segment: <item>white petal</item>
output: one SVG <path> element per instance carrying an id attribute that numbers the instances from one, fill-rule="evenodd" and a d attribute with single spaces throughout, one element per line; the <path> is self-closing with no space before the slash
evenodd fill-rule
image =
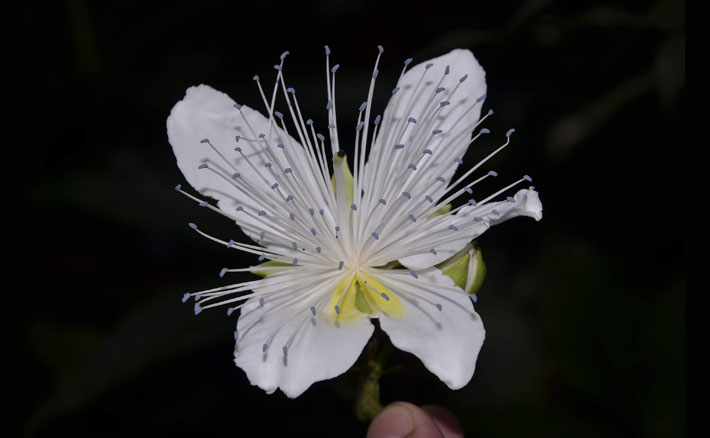
<path id="1" fill-rule="evenodd" d="M 400 263 L 408 268 L 417 270 L 426 269 L 436 265 L 450 258 L 466 246 L 470 242 L 478 236 L 482 234 L 489 228 L 490 224 L 486 221 L 482 221 L 476 224 L 471 224 L 467 227 L 462 227 L 456 231 L 451 231 L 451 233 L 456 233 L 455 240 L 442 244 L 436 245 L 436 254 L 434 254 L 427 249 L 415 254 L 399 259 Z M 441 224 L 445 227 L 461 222 L 461 218 L 456 215 L 447 215 L 432 219 L 432 225 L 437 224 Z"/>
<path id="2" fill-rule="evenodd" d="M 432 220 L 432 226 L 440 223 L 446 226 L 455 224 L 458 228 L 455 240 L 443 245 L 437 246 L 435 255 L 427 250 L 400 259 L 399 262 L 410 269 L 425 269 L 440 263 L 454 255 L 472 241 L 482 234 L 492 225 L 496 225 L 509 219 L 520 216 L 526 216 L 531 217 L 538 221 L 542 218 L 542 206 L 537 192 L 531 189 L 522 189 L 513 196 L 513 201 L 490 202 L 485 204 L 474 206 L 468 205 L 462 208 L 457 214 L 437 217 Z M 481 221 L 472 222 L 477 216 Z"/>
<path id="3" fill-rule="evenodd" d="M 405 159 L 406 154 L 419 144 L 420 151 L 413 157 L 419 159 L 421 152 L 426 149 L 432 151 L 430 165 L 420 166 L 416 179 L 428 185 L 439 175 L 448 181 L 455 169 L 453 160 L 465 154 L 474 126 L 479 119 L 486 91 L 485 72 L 470 50 L 456 49 L 447 54 L 419 63 L 405 73 L 398 83 L 399 91 L 390 99 L 382 119 L 382 126 L 375 144 L 375 149 L 381 149 L 371 156 L 366 168 L 366 181 L 374 184 L 379 174 L 402 170 L 410 164 L 411 159 Z M 414 118 L 418 123 L 411 124 L 403 138 L 398 136 L 409 118 Z M 406 147 L 393 153 L 393 146 L 403 143 Z M 450 102 L 447 106 L 439 108 L 442 102 Z M 433 130 L 441 130 L 441 134 L 433 135 Z M 436 116 L 428 117 L 435 110 Z M 436 198 L 436 192 L 428 193 Z M 442 87 L 444 91 L 434 93 Z M 459 81 L 466 75 L 465 81 Z M 448 68 L 449 74 L 444 74 Z"/>
<path id="4" fill-rule="evenodd" d="M 218 200 L 219 208 L 236 217 L 239 225 L 260 223 L 244 213 L 235 211 L 239 205 L 257 212 L 268 207 L 264 202 L 259 202 L 259 198 L 268 198 L 274 202 L 282 202 L 270 187 L 274 179 L 265 165 L 275 160 L 285 167 L 297 167 L 293 163 L 289 163 L 284 153 L 277 145 L 285 144 L 294 155 L 308 175 L 303 178 L 310 182 L 315 180 L 304 164 L 304 150 L 296 140 L 275 125 L 270 126 L 269 119 L 245 105 L 241 107 L 241 111 L 234 107 L 235 103 L 229 96 L 206 85 L 201 85 L 187 89 L 185 97 L 174 106 L 167 121 L 168 136 L 180 169 L 189 183 L 199 192 Z M 205 164 L 231 179 L 236 172 L 245 185 L 238 188 L 208 169 L 199 169 L 200 164 Z M 236 151 L 236 147 L 240 148 L 249 161 Z M 266 138 L 259 140 L 259 134 L 264 134 Z M 210 145 L 220 151 L 221 156 Z M 201 142 L 209 139 L 209 144 Z M 245 191 L 255 195 L 251 197 Z M 272 166 L 278 167 L 275 161 Z M 242 189 L 248 185 L 249 189 Z"/>
<path id="5" fill-rule="evenodd" d="M 257 299 L 253 299 L 243 308 L 237 324 L 239 335 L 235 350 L 235 364 L 245 371 L 251 384 L 257 386 L 270 393 L 279 388 L 290 398 L 296 398 L 315 382 L 335 377 L 347 371 L 355 362 L 375 329 L 367 317 L 347 325 L 337 326 L 320 312 L 314 317 L 309 307 L 302 302 L 298 302 L 281 310 L 272 311 L 274 304 L 267 299 L 261 308 Z M 265 353 L 262 347 L 272 334 L 278 330 Z M 285 356 L 283 348 L 298 329 L 297 334 L 290 345 Z M 266 278 L 267 282 L 278 275 L 275 274 Z M 294 295 L 305 292 L 294 289 Z M 268 287 L 256 289 L 263 292 Z"/>
<path id="6" fill-rule="evenodd" d="M 491 225 L 496 225 L 514 217 L 523 216 L 530 217 L 538 221 L 542 219 L 542 206 L 538 192 L 532 189 L 523 189 L 517 192 L 513 198 L 513 202 L 508 201 L 498 202 L 496 208 L 500 211 L 500 216 L 490 216 L 490 221 Z M 476 214 L 474 208 L 465 208 L 464 214 L 470 216 Z"/>
<path id="7" fill-rule="evenodd" d="M 474 372 L 477 358 L 485 337 L 485 332 L 481 319 L 475 311 L 469 297 L 446 276 L 435 268 L 419 275 L 417 288 L 409 284 L 405 284 L 386 275 L 380 278 L 382 282 L 397 285 L 394 289 L 407 309 L 404 319 L 392 319 L 380 314 L 381 328 L 388 334 L 394 346 L 417 356 L 430 371 L 436 375 L 452 389 L 459 389 L 469 382 Z M 441 311 L 415 294 L 442 306 Z M 454 288 L 462 292 L 457 293 L 443 288 Z"/>

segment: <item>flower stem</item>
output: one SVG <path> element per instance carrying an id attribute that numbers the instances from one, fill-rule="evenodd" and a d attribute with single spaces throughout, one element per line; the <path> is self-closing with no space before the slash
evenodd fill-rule
<path id="1" fill-rule="evenodd" d="M 380 401 L 380 391 L 379 380 L 384 372 L 384 367 L 394 352 L 394 347 L 386 336 L 384 341 L 378 341 L 378 339 L 373 337 L 366 347 L 366 362 L 363 368 L 359 392 L 355 404 L 355 414 L 358 419 L 365 422 L 370 422 L 382 411 L 383 407 Z M 377 353 L 377 347 L 381 342 L 382 348 Z"/>

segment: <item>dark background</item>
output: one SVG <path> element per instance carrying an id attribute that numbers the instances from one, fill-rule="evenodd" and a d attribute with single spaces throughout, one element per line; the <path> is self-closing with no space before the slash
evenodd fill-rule
<path id="1" fill-rule="evenodd" d="M 270 82 L 281 51 L 290 50 L 285 77 L 297 90 L 306 115 L 325 126 L 324 43 L 333 48 L 333 61 L 341 64 L 337 99 L 341 124 L 352 119 L 365 96 L 378 43 L 385 47 L 376 104 L 381 112 L 405 57 L 419 62 L 458 47 L 471 48 L 487 72 L 488 106 L 497 112 L 486 126 L 494 132 L 468 152 L 469 165 L 503 140 L 506 129 L 516 127 L 513 146 L 492 162 L 503 183 L 530 173 L 545 205 L 542 222 L 519 219 L 491 229 L 480 240 L 489 272 L 477 306 L 488 331 L 473 380 L 463 390 L 451 391 L 411 356 L 400 352 L 393 360 L 405 369 L 382 378 L 382 400 L 444 405 L 460 418 L 469 436 L 680 436 L 684 434 L 685 390 L 685 223 L 681 220 L 684 180 L 685 59 L 684 2 L 675 0 L 612 2 L 542 0 L 452 3 L 415 1 L 384 5 L 375 1 L 309 2 L 167 2 L 70 0 L 27 5 L 21 18 L 32 34 L 26 47 L 25 77 L 34 95 L 26 102 L 23 145 L 27 168 L 24 203 L 25 320 L 24 407 L 26 436 L 195 436 L 363 436 L 367 426 L 354 419 L 351 409 L 355 376 L 351 373 L 315 385 L 295 401 L 252 387 L 232 361 L 234 318 L 226 317 L 222 309 L 193 316 L 192 307 L 180 303 L 181 294 L 236 281 L 218 278 L 219 268 L 254 263 L 199 237 L 186 226 L 191 221 L 222 237 L 239 239 L 237 228 L 176 194 L 172 186 L 184 182 L 166 138 L 165 119 L 188 85 L 207 83 L 254 107 L 261 103 L 251 78 L 256 72 Z"/>

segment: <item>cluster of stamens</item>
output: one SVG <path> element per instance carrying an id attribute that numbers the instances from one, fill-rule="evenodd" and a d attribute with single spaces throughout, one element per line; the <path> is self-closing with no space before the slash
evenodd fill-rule
<path id="1" fill-rule="evenodd" d="M 509 144 L 513 129 L 507 132 L 505 142 L 456 179 L 454 175 L 468 146 L 490 130 L 477 127 L 494 112 L 489 111 L 472 125 L 458 126 L 472 111 L 479 111 L 485 95 L 468 103 L 452 126 L 459 127 L 453 135 L 439 125 L 469 75 L 462 73 L 452 88 L 442 86 L 453 70 L 446 65 L 440 78 L 430 75 L 432 64 L 427 64 L 413 90 L 404 91 L 395 87 L 387 111 L 371 120 L 371 106 L 383 48 L 379 47 L 366 100 L 360 105 L 355 126 L 352 181 L 343 160 L 347 159 L 339 144 L 335 97 L 338 65 L 330 66 L 330 50 L 326 45 L 327 136 L 317 132 L 312 119 L 304 120 L 294 89 L 286 85 L 284 74 L 285 51 L 275 68 L 277 76 L 269 97 L 258 76 L 253 76 L 269 120 L 265 133 L 255 130 L 243 105 L 233 105 L 245 130 L 233 138 L 233 144 L 219 144 L 208 136 L 194 147 L 210 148 L 218 160 L 199 163 L 199 169 L 225 181 L 241 194 L 238 207 L 228 212 L 185 191 L 178 185 L 176 190 L 199 204 L 235 221 L 256 243 L 226 241 L 207 234 L 191 223 L 190 227 L 205 237 L 235 250 L 252 254 L 260 261 L 278 262 L 270 266 L 222 269 L 220 275 L 258 270 L 263 273 L 291 272 L 289 279 L 273 279 L 269 289 L 260 291 L 262 278 L 185 295 L 183 299 L 196 298 L 195 311 L 229 304 L 228 315 L 254 301 L 259 307 L 274 306 L 263 315 L 297 305 L 303 322 L 329 312 L 332 292 L 341 284 L 346 284 L 332 309 L 340 315 L 343 298 L 355 282 L 370 290 L 385 303 L 396 297 L 407 300 L 409 295 L 441 312 L 443 305 L 424 292 L 416 269 L 391 269 L 394 281 L 380 280 L 387 290 L 380 290 L 366 280 L 387 264 L 421 252 L 437 255 L 439 250 L 477 227 L 489 227 L 489 222 L 502 214 L 501 204 L 488 202 L 531 177 L 526 176 L 478 201 L 471 198 L 475 186 L 497 174 L 492 170 L 471 181 L 472 174 Z M 456 220 L 437 220 L 436 215 L 453 202 L 461 204 L 440 216 Z M 285 101 L 285 114 L 275 109 L 279 94 Z M 464 293 L 456 287 L 442 287 L 440 293 Z M 475 215 L 457 215 L 463 208 L 475 208 Z M 294 279 L 300 279 L 299 294 L 289 288 Z M 299 330 L 295 331 L 283 349 L 284 357 Z M 401 80 L 412 60 L 407 58 L 400 74 Z M 263 342 L 265 353 L 276 332 Z M 419 114 L 411 114 L 415 105 L 424 108 Z M 257 179 L 244 178 L 245 168 Z M 402 283 L 411 289 L 400 293 Z M 246 334 L 235 332 L 235 340 Z M 508 197 L 511 206 L 516 199 Z"/>

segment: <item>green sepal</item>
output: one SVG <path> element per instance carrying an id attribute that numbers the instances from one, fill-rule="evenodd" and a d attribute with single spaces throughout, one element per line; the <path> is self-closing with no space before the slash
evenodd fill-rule
<path id="1" fill-rule="evenodd" d="M 402 267 L 402 266 L 398 260 L 394 260 L 392 261 L 387 263 L 387 264 L 380 266 L 377 267 L 377 269 L 394 269 Z"/>
<path id="2" fill-rule="evenodd" d="M 348 164 L 346 156 L 340 156 L 336 154 L 333 158 L 334 166 L 341 166 L 344 175 L 345 181 L 346 195 L 347 201 L 349 205 L 353 203 L 354 183 L 353 177 Z M 334 191 L 337 195 L 337 188 L 335 175 L 333 174 L 331 177 L 331 182 Z"/>
<path id="3" fill-rule="evenodd" d="M 442 207 L 435 212 L 430 215 L 429 215 L 427 219 L 432 219 L 439 216 L 444 215 L 450 212 L 452 208 L 452 204 L 447 204 Z"/>
<path id="4" fill-rule="evenodd" d="M 484 281 L 486 273 L 486 269 L 479 246 L 476 242 L 471 242 L 463 249 L 450 258 L 435 266 L 439 269 L 453 280 L 456 285 L 470 294 L 477 293 Z"/>
<path id="5" fill-rule="evenodd" d="M 275 267 L 281 267 L 292 266 L 286 263 L 274 261 L 268 261 L 258 265 L 250 267 L 250 272 L 254 274 L 263 278 L 269 275 L 278 272 L 282 272 L 279 270 L 265 270 L 267 271 L 260 270 L 260 268 Z"/>
<path id="6" fill-rule="evenodd" d="M 482 286 L 486 276 L 486 268 L 479 245 L 475 242 L 472 242 L 474 249 L 473 259 L 469 263 L 470 269 L 474 274 L 467 280 L 467 284 L 465 289 L 468 294 L 476 294 Z"/>
<path id="7" fill-rule="evenodd" d="M 355 283 L 356 293 L 355 300 L 354 304 L 357 310 L 364 314 L 369 315 L 372 313 L 372 309 L 367 300 L 364 293 L 361 290 L 359 281 Z"/>
<path id="8" fill-rule="evenodd" d="M 459 288 L 465 288 L 468 272 L 468 266 L 470 258 L 468 244 L 467 247 L 447 260 L 436 266 L 439 269 L 446 275 L 450 277 Z"/>

